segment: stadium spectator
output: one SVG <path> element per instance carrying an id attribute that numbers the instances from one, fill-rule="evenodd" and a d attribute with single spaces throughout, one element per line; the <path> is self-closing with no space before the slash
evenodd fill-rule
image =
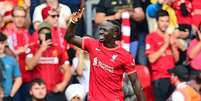
<path id="1" fill-rule="evenodd" d="M 32 98 L 25 101 L 46 101 L 47 89 L 45 83 L 42 79 L 33 79 L 30 84 L 29 93 L 32 97 L 30 97 Z"/>
<path id="2" fill-rule="evenodd" d="M 195 79 L 193 78 L 198 74 L 201 69 L 201 63 L 200 65 L 201 59 L 201 40 L 200 42 L 201 38 L 201 31 L 200 33 L 201 29 L 201 23 L 198 28 L 200 30 L 197 30 L 196 37 L 197 38 L 195 38 L 191 41 L 187 51 L 187 54 L 189 58 L 191 69 L 190 73 L 191 79 Z"/>
<path id="3" fill-rule="evenodd" d="M 17 101 L 22 101 L 23 98 L 24 100 L 27 95 L 28 97 L 28 84 L 32 79 L 31 72 L 30 72 L 26 70 L 25 59 L 25 52 L 28 46 L 32 44 L 33 43 L 29 42 L 29 36 L 27 22 L 29 18 L 26 16 L 29 16 L 28 12 L 22 7 L 16 6 L 13 10 L 12 18 L 13 16 L 13 23 L 7 26 L 5 30 L 3 31 L 8 37 L 8 44 L 9 48 L 13 51 L 14 54 L 17 58 L 18 64 L 19 62 L 20 69 L 22 76 L 23 83 L 15 99 Z"/>
<path id="4" fill-rule="evenodd" d="M 170 6 L 173 4 L 173 0 L 157 0 L 157 2 L 149 5 L 146 10 L 147 15 L 147 19 L 148 18 L 155 19 L 152 21 L 151 19 L 151 23 L 149 22 L 150 20 L 148 19 L 149 31 L 151 32 L 156 30 L 157 29 L 156 25 L 157 27 L 157 23 L 156 22 L 158 21 L 155 21 L 156 17 L 158 11 L 162 9 L 162 10 L 166 10 L 169 13 L 170 17 L 169 15 L 170 19 L 170 23 L 167 31 L 168 33 L 172 33 L 174 30 L 174 29 L 178 27 L 177 16 L 176 18 L 175 10 Z"/>
<path id="5" fill-rule="evenodd" d="M 201 71 L 199 71 L 198 75 L 196 75 L 195 79 L 191 80 L 188 82 L 187 83 L 192 87 L 201 95 Z"/>
<path id="6" fill-rule="evenodd" d="M 156 31 L 149 34 L 146 39 L 146 53 L 150 64 L 152 77 L 154 94 L 155 98 L 155 101 L 165 101 L 169 96 L 172 92 L 172 87 L 170 83 L 170 79 L 171 75 L 169 74 L 167 70 L 175 67 L 175 62 L 177 62 L 179 57 L 179 53 L 175 44 L 176 38 L 172 35 L 171 35 L 166 32 L 169 25 L 169 15 L 167 11 L 163 10 L 159 10 L 156 16 L 157 24 L 158 27 Z"/>
<path id="7" fill-rule="evenodd" d="M 73 57 L 73 62 L 72 66 L 74 70 L 74 71 L 77 75 L 77 78 L 79 82 L 83 87 L 84 88 L 85 96 L 88 92 L 89 88 L 89 79 L 90 67 L 90 63 L 89 56 L 87 52 L 82 50 L 81 49 L 76 47 L 76 55 L 74 59 Z"/>
<path id="8" fill-rule="evenodd" d="M 181 67 L 178 67 L 168 70 L 169 73 L 171 73 L 171 84 L 175 86 L 176 88 L 174 92 L 172 94 L 170 98 L 170 101 L 200 101 L 201 99 L 201 98 L 198 92 L 192 87 L 188 85 L 186 81 L 189 80 L 188 69 L 186 68 Z"/>
<path id="9" fill-rule="evenodd" d="M 4 51 L 5 47 L 7 44 L 7 36 L 1 33 L 0 34 L 0 60 L 3 66 L 2 65 L 3 69 L 3 84 L 2 82 L 3 86 L 4 96 L 3 101 L 12 101 L 14 97 L 19 89 L 22 83 L 21 72 L 20 74 L 19 66 L 16 59 L 13 57 L 5 54 Z"/>
<path id="10" fill-rule="evenodd" d="M 59 3 L 59 0 L 46 0 L 46 2 L 36 7 L 34 11 L 33 18 L 33 22 L 35 30 L 39 29 L 38 28 L 39 23 L 43 22 L 43 20 L 44 20 L 42 16 L 42 12 L 43 8 L 47 7 L 48 6 L 49 6 L 54 9 L 56 9 L 59 13 L 59 19 L 58 23 L 59 21 L 59 26 L 62 27 L 66 28 L 66 22 L 69 18 L 71 14 L 71 11 L 69 7 L 63 4 Z"/>
<path id="11" fill-rule="evenodd" d="M 188 68 L 188 63 L 187 54 L 186 54 L 189 42 L 189 36 L 190 30 L 186 27 L 182 25 L 178 25 L 180 26 L 176 29 L 175 30 L 173 34 L 174 37 L 175 35 L 176 39 L 175 45 L 177 46 L 179 53 L 179 59 L 176 64 L 176 66 L 183 66 L 187 68 Z"/>
<path id="12" fill-rule="evenodd" d="M 83 86 L 80 84 L 72 84 L 70 85 L 69 85 L 65 92 L 66 98 L 67 96 L 68 101 L 84 101 L 85 96 L 85 92 Z"/>
<path id="13" fill-rule="evenodd" d="M 133 57 L 124 49 L 117 44 L 116 43 L 116 38 L 120 33 L 119 28 L 120 28 L 115 21 L 105 21 L 101 24 L 100 24 L 98 32 L 99 32 L 99 40 L 97 40 L 93 38 L 87 37 L 83 37 L 83 38 L 76 35 L 74 35 L 76 24 L 82 16 L 83 12 L 83 8 L 73 14 L 71 19 L 70 19 L 68 32 L 66 34 L 65 39 L 69 42 L 89 52 L 90 60 L 90 80 L 89 93 L 88 100 L 104 101 L 115 100 L 123 101 L 122 83 L 123 73 L 126 72 L 129 76 L 130 81 L 131 79 L 132 86 L 137 97 L 137 101 L 145 101 L 145 97 L 139 81 L 138 81 L 135 69 L 135 63 Z"/>
<path id="14" fill-rule="evenodd" d="M 58 24 L 59 17 L 61 16 L 57 10 L 53 8 L 49 7 L 51 6 L 47 6 L 43 8 L 41 13 L 42 15 L 43 20 L 50 25 L 51 29 L 52 39 L 51 37 L 53 44 L 54 44 L 58 46 L 65 51 L 66 49 L 67 51 L 70 47 L 64 39 L 65 31 L 66 33 L 66 28 L 59 27 Z M 32 37 L 33 39 L 31 40 L 37 41 L 38 39 L 38 31 L 37 31 L 33 33 Z"/>
<path id="15" fill-rule="evenodd" d="M 172 6 L 175 10 L 175 13 L 177 17 L 177 19 L 179 26 L 181 26 L 188 29 L 190 34 L 192 27 L 191 29 L 192 18 L 192 14 L 191 16 L 192 10 L 192 4 L 190 0 L 173 0 L 174 2 Z"/>
<path id="16" fill-rule="evenodd" d="M 49 101 L 65 101 L 65 97 L 64 92 L 63 92 L 69 81 L 71 76 L 71 68 L 69 67 L 69 63 L 67 54 L 64 52 L 60 50 L 62 49 L 58 46 L 54 44 L 52 44 L 51 37 L 52 39 L 51 29 L 50 31 L 51 28 L 49 24 L 45 22 L 44 22 L 39 25 L 39 32 L 38 30 L 39 36 L 39 43 L 37 43 L 31 47 L 30 47 L 26 57 L 26 61 L 28 69 L 33 71 L 33 78 L 40 78 L 45 81 L 47 88 L 48 92 L 47 99 Z"/>

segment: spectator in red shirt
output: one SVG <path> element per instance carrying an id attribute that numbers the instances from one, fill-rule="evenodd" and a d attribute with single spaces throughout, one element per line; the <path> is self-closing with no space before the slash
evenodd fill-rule
<path id="1" fill-rule="evenodd" d="M 164 10 L 160 10 L 157 14 L 156 21 L 157 19 L 158 28 L 156 31 L 149 34 L 146 39 L 146 53 L 150 63 L 152 77 L 154 93 L 155 95 L 155 100 L 158 101 L 165 101 L 169 96 L 172 92 L 172 87 L 170 83 L 170 75 L 167 70 L 175 67 L 175 62 L 178 61 L 179 55 L 179 53 L 176 46 L 175 45 L 176 38 L 172 35 L 166 33 L 169 23 L 169 16 L 168 12 Z"/>
<path id="2" fill-rule="evenodd" d="M 83 12 L 83 9 L 73 14 L 71 19 L 69 23 L 68 31 L 65 37 L 67 41 L 89 52 L 90 60 L 90 74 L 89 89 L 89 93 L 88 100 L 91 101 L 123 101 L 123 97 L 122 84 L 123 73 L 127 73 L 132 84 L 133 89 L 137 97 L 137 101 L 145 101 L 145 97 L 143 91 L 137 78 L 135 67 L 135 63 L 133 58 L 131 54 L 121 47 L 116 43 L 116 38 L 120 33 L 119 28 L 120 28 L 115 21 L 106 21 L 101 24 L 99 30 L 99 40 L 97 40 L 93 38 L 88 37 L 84 37 L 82 38 L 76 35 L 74 35 L 75 27 L 77 23 L 81 17 Z"/>
<path id="3" fill-rule="evenodd" d="M 49 24 L 44 22 L 39 25 L 39 32 L 38 30 L 39 35 L 39 39 L 40 43 L 37 43 L 30 47 L 28 53 L 27 51 L 26 61 L 28 69 L 33 71 L 33 78 L 40 78 L 45 81 L 47 88 L 48 93 L 47 97 L 47 101 L 65 101 L 65 96 L 64 92 L 63 92 L 69 81 L 71 76 L 71 70 L 69 66 L 68 56 L 67 56 L 66 52 L 61 51 L 60 47 L 54 44 L 53 45 L 51 40 L 52 36 L 51 31 L 50 29 L 51 29 Z"/>
<path id="4" fill-rule="evenodd" d="M 173 8 L 174 8 L 176 13 L 177 19 L 179 26 L 181 26 L 186 28 L 190 31 L 188 32 L 191 32 L 192 14 L 191 16 L 192 11 L 192 4 L 190 0 L 175 0 L 175 2 L 173 4 Z"/>
<path id="5" fill-rule="evenodd" d="M 21 73 L 22 75 L 23 83 L 19 91 L 18 93 L 17 91 L 17 95 L 16 99 L 19 99 L 17 100 L 22 101 L 23 98 L 24 100 L 27 95 L 28 97 L 28 84 L 32 79 L 32 77 L 31 72 L 26 70 L 25 59 L 25 52 L 28 45 L 32 43 L 29 42 L 29 35 L 28 30 L 26 25 L 28 13 L 23 7 L 16 7 L 13 9 L 13 13 L 12 15 L 13 19 L 13 23 L 6 27 L 6 29 L 4 29 L 4 33 L 8 36 L 8 44 L 9 48 L 13 51 L 14 54 L 17 58 L 20 68 Z"/>
<path id="6" fill-rule="evenodd" d="M 43 8 L 42 11 L 42 17 L 44 21 L 45 22 L 46 22 L 51 26 L 52 40 L 53 44 L 57 45 L 62 49 L 65 51 L 66 50 L 69 48 L 69 44 L 68 46 L 67 43 L 64 39 L 64 34 L 65 36 L 66 29 L 58 26 L 58 20 L 59 16 L 60 16 L 58 11 L 57 10 L 50 7 L 51 6 L 47 6 Z M 33 35 L 35 41 L 38 40 L 38 34 L 36 31 Z"/>

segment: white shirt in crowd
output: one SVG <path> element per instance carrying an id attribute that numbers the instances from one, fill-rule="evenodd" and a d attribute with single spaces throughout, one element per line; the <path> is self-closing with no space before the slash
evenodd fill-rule
<path id="1" fill-rule="evenodd" d="M 185 97 L 184 96 L 180 91 L 176 90 L 175 90 L 172 95 L 171 97 L 171 101 L 185 101 Z M 187 85 L 186 82 L 183 82 L 179 84 L 176 86 L 176 89 L 179 89 Z"/>
<path id="2" fill-rule="evenodd" d="M 78 77 L 78 79 L 80 83 L 84 88 L 85 93 L 88 93 L 89 89 L 89 82 L 90 68 L 90 60 L 85 58 L 83 60 L 83 65 L 82 63 L 84 70 L 83 71 L 83 75 Z M 73 58 L 73 62 L 72 60 L 73 64 L 73 69 L 76 70 L 78 66 L 79 60 L 79 59 L 80 58 L 77 57 Z"/>
<path id="3" fill-rule="evenodd" d="M 71 16 L 71 12 L 70 8 L 66 5 L 59 3 L 60 12 L 59 17 L 59 27 L 67 28 L 66 27 L 66 22 L 69 18 Z M 40 5 L 35 8 L 33 15 L 33 22 L 32 20 L 33 24 L 35 22 L 43 22 L 42 13 L 42 9 L 46 7 L 47 5 L 47 3 L 44 3 Z"/>

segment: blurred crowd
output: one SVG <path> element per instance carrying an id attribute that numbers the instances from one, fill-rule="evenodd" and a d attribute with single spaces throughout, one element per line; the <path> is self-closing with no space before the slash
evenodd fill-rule
<path id="1" fill-rule="evenodd" d="M 0 101 L 87 101 L 88 87 L 89 89 L 90 63 L 88 53 L 75 46 L 71 45 L 64 39 L 68 26 L 69 19 L 73 13 L 81 8 L 85 7 L 87 0 L 0 0 L 0 88 Z M 142 86 L 144 82 L 150 82 L 149 94 L 145 89 L 146 101 L 201 101 L 200 91 L 201 85 L 201 12 L 201 0 L 99 0 L 98 4 L 92 5 L 96 12 L 92 18 L 94 26 L 93 25 L 94 34 L 90 37 L 99 37 L 96 33 L 99 25 L 105 21 L 110 20 L 118 21 L 121 25 L 121 35 L 117 37 L 117 43 L 130 52 L 135 59 L 135 63 L 143 68 L 148 69 L 148 75 L 142 75 L 149 77 L 150 81 L 144 81 L 140 79 Z M 125 101 L 134 101 L 135 97 L 130 84 L 125 73 L 123 90 Z M 75 34 L 81 36 L 87 35 L 86 31 L 85 16 L 88 14 L 86 13 L 78 24 Z"/>

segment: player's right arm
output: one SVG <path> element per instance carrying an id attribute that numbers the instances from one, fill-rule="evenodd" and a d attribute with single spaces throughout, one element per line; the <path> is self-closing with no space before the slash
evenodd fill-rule
<path id="1" fill-rule="evenodd" d="M 65 40 L 72 44 L 73 44 L 81 48 L 82 44 L 82 38 L 81 37 L 74 34 L 75 32 L 76 26 L 82 16 L 84 9 L 83 7 L 82 9 L 81 9 L 77 12 L 73 13 L 68 23 L 67 24 L 68 29 L 65 35 Z"/>

